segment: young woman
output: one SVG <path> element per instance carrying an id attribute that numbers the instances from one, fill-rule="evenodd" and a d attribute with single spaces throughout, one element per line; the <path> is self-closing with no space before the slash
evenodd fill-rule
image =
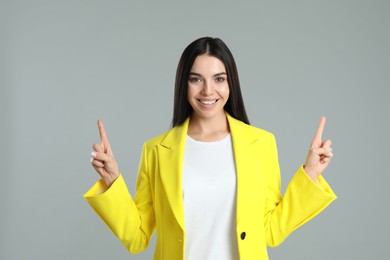
<path id="1" fill-rule="evenodd" d="M 249 125 L 242 98 L 236 65 L 229 49 L 220 39 L 205 37 L 192 42 L 184 51 L 179 62 L 176 76 L 172 130 L 144 143 L 134 198 L 130 195 L 119 171 L 102 122 L 98 121 L 101 143 L 93 145 L 91 164 L 102 178 L 83 196 L 130 252 L 135 253 L 142 251 L 148 246 L 151 236 L 157 230 L 157 242 L 153 258 L 158 260 L 239 259 L 243 260 L 268 259 L 266 246 L 277 246 L 296 229 L 319 213 L 337 197 L 321 175 L 330 162 L 332 156 L 331 141 L 321 139 L 325 121 L 322 117 L 304 164 L 298 170 L 289 184 L 283 198 L 280 193 L 280 176 L 276 144 L 273 134 Z"/>

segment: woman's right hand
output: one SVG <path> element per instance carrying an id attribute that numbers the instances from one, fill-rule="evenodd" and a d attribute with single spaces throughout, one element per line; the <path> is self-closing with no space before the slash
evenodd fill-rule
<path id="1" fill-rule="evenodd" d="M 109 188 L 116 179 L 118 178 L 119 174 L 118 165 L 116 161 L 113 153 L 110 146 L 102 121 L 98 119 L 97 123 L 99 131 L 101 142 L 100 144 L 93 144 L 93 151 L 91 154 L 91 163 L 96 171 L 102 178 L 107 188 Z"/>

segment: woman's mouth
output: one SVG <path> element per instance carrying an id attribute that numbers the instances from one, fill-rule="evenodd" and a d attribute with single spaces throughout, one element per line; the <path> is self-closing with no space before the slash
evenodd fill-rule
<path id="1" fill-rule="evenodd" d="M 202 100 L 198 99 L 198 101 L 202 104 L 207 105 L 211 105 L 215 104 L 218 100 L 219 99 L 213 100 Z"/>

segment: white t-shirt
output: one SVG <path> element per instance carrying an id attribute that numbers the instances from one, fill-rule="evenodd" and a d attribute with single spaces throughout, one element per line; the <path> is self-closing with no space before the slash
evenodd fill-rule
<path id="1" fill-rule="evenodd" d="M 185 224 L 185 260 L 213 260 L 217 259 L 230 260 L 239 260 L 237 245 L 236 230 L 236 177 L 235 164 L 231 139 L 230 134 L 223 139 L 215 142 L 202 142 L 194 140 L 188 136 L 185 149 L 183 169 L 183 189 Z"/>

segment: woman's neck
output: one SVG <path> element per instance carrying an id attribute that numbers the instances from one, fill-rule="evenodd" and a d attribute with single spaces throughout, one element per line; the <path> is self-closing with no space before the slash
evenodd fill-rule
<path id="1" fill-rule="evenodd" d="M 222 139 L 228 135 L 230 131 L 229 126 L 225 112 L 224 114 L 215 118 L 209 118 L 211 119 L 204 118 L 200 118 L 195 115 L 191 116 L 189 124 L 187 133 L 191 138 L 199 141 L 210 142 L 217 141 Z"/>

